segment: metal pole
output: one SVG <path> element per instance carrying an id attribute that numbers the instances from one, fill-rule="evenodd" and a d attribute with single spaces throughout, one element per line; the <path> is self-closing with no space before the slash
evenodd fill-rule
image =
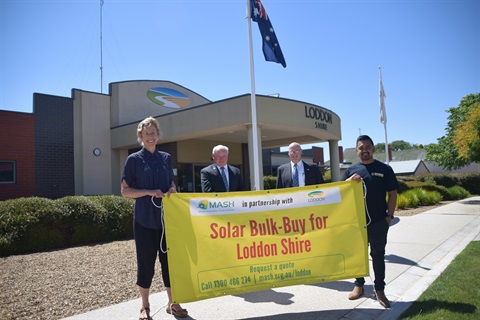
<path id="1" fill-rule="evenodd" d="M 256 103 L 255 80 L 254 70 L 253 47 L 252 41 L 251 20 L 250 0 L 247 0 L 247 18 L 248 22 L 249 42 L 250 69 L 251 81 L 251 114 L 252 118 L 253 152 L 253 159 L 254 177 L 254 181 L 253 190 L 260 190 L 261 186 L 260 184 L 259 169 L 259 163 L 258 140 L 258 129 L 257 124 Z"/>
<path id="2" fill-rule="evenodd" d="M 102 22 L 102 16 L 104 0 L 100 0 L 100 75 L 101 93 L 103 93 L 103 35 L 102 37 L 103 32 L 102 27 L 103 29 Z"/>
<path id="3" fill-rule="evenodd" d="M 384 91 L 382 80 L 381 66 L 379 66 L 379 98 L 380 110 L 381 114 L 383 111 L 383 119 L 385 138 L 385 150 L 386 158 L 385 163 L 389 164 L 389 152 L 387 134 L 387 122 L 386 109 L 384 105 L 385 94 Z"/>

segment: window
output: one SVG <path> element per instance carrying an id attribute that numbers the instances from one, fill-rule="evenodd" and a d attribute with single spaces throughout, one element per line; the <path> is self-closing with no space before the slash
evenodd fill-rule
<path id="1" fill-rule="evenodd" d="M 0 183 L 4 184 L 5 183 L 15 183 L 16 181 L 16 170 L 15 161 L 6 161 L 0 160 Z"/>

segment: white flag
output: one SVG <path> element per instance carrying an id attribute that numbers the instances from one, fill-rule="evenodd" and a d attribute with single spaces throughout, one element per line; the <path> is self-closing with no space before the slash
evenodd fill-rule
<path id="1" fill-rule="evenodd" d="M 380 121 L 382 124 L 386 124 L 387 120 L 385 105 L 385 103 L 384 101 L 386 97 L 382 82 L 382 80 L 381 69 L 380 72 L 379 91 L 379 96 L 380 116 Z"/>

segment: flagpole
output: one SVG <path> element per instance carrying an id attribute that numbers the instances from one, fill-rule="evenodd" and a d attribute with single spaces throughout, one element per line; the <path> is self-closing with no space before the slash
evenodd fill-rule
<path id="1" fill-rule="evenodd" d="M 103 25 L 102 18 L 103 14 L 103 10 L 104 0 L 100 0 L 100 79 L 101 89 L 101 93 L 103 93 Z"/>
<path id="2" fill-rule="evenodd" d="M 386 164 L 389 164 L 389 154 L 388 149 L 389 149 L 388 145 L 387 132 L 386 121 L 384 124 L 385 139 L 386 151 Z"/>
<path id="3" fill-rule="evenodd" d="M 378 67 L 379 71 L 379 92 L 380 94 L 379 101 L 381 113 L 383 111 L 383 119 L 385 139 L 385 147 L 386 159 L 385 163 L 388 164 L 389 162 L 389 151 L 387 135 L 387 123 L 386 110 L 384 104 L 384 100 L 385 96 L 383 86 L 382 79 L 381 66 Z"/>
<path id="4" fill-rule="evenodd" d="M 253 47 L 251 25 L 251 10 L 250 1 L 252 0 L 246 0 L 247 8 L 247 16 L 248 24 L 249 44 L 250 67 L 251 89 L 251 112 L 252 122 L 253 158 L 254 180 L 253 190 L 260 190 L 261 185 L 260 182 L 259 171 L 258 138 L 257 116 L 256 109 L 256 102 L 255 79 L 254 68 Z"/>

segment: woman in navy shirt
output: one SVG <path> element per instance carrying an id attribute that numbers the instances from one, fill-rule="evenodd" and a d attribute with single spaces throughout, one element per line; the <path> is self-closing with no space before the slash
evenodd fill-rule
<path id="1" fill-rule="evenodd" d="M 124 197 L 135 199 L 134 218 L 134 235 L 137 258 L 137 282 L 142 300 L 142 307 L 140 311 L 140 320 L 151 320 L 149 298 L 149 291 L 155 271 L 155 261 L 158 255 L 161 267 L 163 280 L 169 300 L 166 311 L 178 317 L 186 317 L 189 313 L 178 304 L 172 304 L 171 292 L 163 220 L 161 213 L 162 198 L 176 192 L 170 154 L 156 150 L 156 145 L 160 138 L 160 125 L 156 119 L 149 117 L 138 124 L 137 131 L 137 141 L 143 145 L 141 150 L 128 156 L 125 165 L 121 185 L 121 192 Z"/>

